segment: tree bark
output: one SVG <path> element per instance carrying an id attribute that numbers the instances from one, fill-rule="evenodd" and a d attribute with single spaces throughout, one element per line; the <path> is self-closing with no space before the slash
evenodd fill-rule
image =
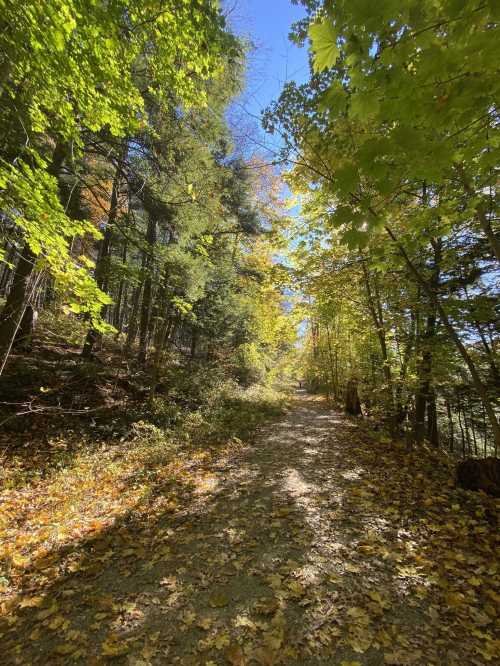
<path id="1" fill-rule="evenodd" d="M 392 376 L 387 347 L 386 335 L 382 307 L 377 286 L 374 283 L 374 288 L 372 289 L 370 274 L 367 265 L 367 261 L 366 257 L 361 257 L 361 262 L 363 273 L 368 308 L 373 321 L 379 343 L 382 360 L 382 365 L 383 373 L 389 397 L 389 401 L 387 405 L 388 416 L 393 426 L 395 414 Z"/>
<path id="2" fill-rule="evenodd" d="M 417 371 L 419 382 L 419 386 L 415 401 L 415 441 L 418 443 L 422 441 L 424 432 L 424 419 L 427 412 L 427 437 L 434 446 L 438 446 L 438 438 L 436 404 L 435 392 L 432 386 L 432 372 L 433 358 L 432 353 L 436 332 L 436 305 L 431 299 L 429 303 L 430 311 L 427 318 L 426 327 L 422 342 L 419 346 L 422 350 L 421 358 L 417 362 Z M 434 252 L 432 275 L 430 281 L 430 286 L 434 294 L 439 290 L 442 253 L 442 242 L 440 238 L 431 240 Z"/>
<path id="3" fill-rule="evenodd" d="M 152 277 L 151 272 L 153 268 L 153 262 L 150 254 L 146 260 L 146 272 L 143 284 L 143 295 L 142 299 L 139 336 L 139 351 L 138 360 L 140 364 L 144 365 L 146 361 L 148 344 L 150 319 L 151 315 L 152 291 Z M 151 252 L 156 242 L 157 228 L 157 222 L 154 216 L 150 215 L 148 220 L 147 237 L 146 239 Z"/>
<path id="4" fill-rule="evenodd" d="M 122 313 L 123 304 L 125 292 L 125 281 L 123 277 L 120 280 L 115 305 L 113 311 L 113 325 L 119 334 L 121 331 L 121 325 L 123 320 Z M 124 266 L 127 260 L 127 241 L 125 238 L 123 242 L 122 255 L 121 259 Z"/>
<path id="5" fill-rule="evenodd" d="M 446 405 L 449 428 L 450 446 L 450 451 L 453 452 L 454 450 L 454 430 L 451 407 L 449 400 L 446 400 Z"/>
<path id="6" fill-rule="evenodd" d="M 345 398 L 345 411 L 349 414 L 355 415 L 359 415 L 362 413 L 360 401 L 358 391 L 358 385 L 356 379 L 350 379 L 347 384 Z"/>
<path id="7" fill-rule="evenodd" d="M 327 322 L 326 324 L 327 342 L 328 349 L 329 363 L 330 373 L 334 398 L 336 401 L 338 398 L 338 386 L 336 378 L 334 369 L 335 365 L 332 350 L 330 328 Z"/>

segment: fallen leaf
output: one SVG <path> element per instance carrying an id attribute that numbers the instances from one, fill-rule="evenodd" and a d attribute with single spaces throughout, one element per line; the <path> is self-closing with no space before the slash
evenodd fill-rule
<path id="1" fill-rule="evenodd" d="M 346 563 L 344 569 L 345 567 L 345 570 L 351 573 L 359 573 L 361 570 L 362 569 L 358 566 L 350 563 Z"/>
<path id="2" fill-rule="evenodd" d="M 38 620 L 43 620 L 49 617 L 58 611 L 58 607 L 57 603 L 53 602 L 49 608 L 39 611 L 36 616 Z"/>
<path id="3" fill-rule="evenodd" d="M 247 659 L 240 645 L 236 644 L 232 644 L 225 652 L 224 655 L 227 661 L 233 666 L 246 666 L 247 662 Z"/>
<path id="4" fill-rule="evenodd" d="M 62 655 L 68 655 L 74 652 L 77 648 L 78 647 L 72 644 L 66 643 L 65 644 L 61 644 L 57 646 L 54 650 L 57 654 Z"/>
<path id="5" fill-rule="evenodd" d="M 209 601 L 209 605 L 214 608 L 218 608 L 223 607 L 228 605 L 229 601 L 228 597 L 225 595 L 221 593 L 217 594 L 215 594 L 210 597 Z"/>

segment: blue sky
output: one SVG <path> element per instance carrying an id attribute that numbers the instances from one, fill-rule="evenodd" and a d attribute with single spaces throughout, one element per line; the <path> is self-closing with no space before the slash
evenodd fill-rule
<path id="1" fill-rule="evenodd" d="M 306 48 L 298 48 L 287 39 L 292 23 L 306 15 L 301 6 L 293 5 L 290 0 L 226 0 L 225 5 L 229 15 L 228 20 L 235 31 L 241 35 L 248 36 L 255 45 L 255 52 L 251 54 L 248 63 L 246 101 L 250 111 L 256 114 L 278 96 L 285 82 L 292 79 L 299 80 L 305 79 L 308 73 L 307 52 Z"/>
<path id="2" fill-rule="evenodd" d="M 285 82 L 291 80 L 302 81 L 308 78 L 308 56 L 306 48 L 299 48 L 288 40 L 291 24 L 306 15 L 302 7 L 292 4 L 291 0 L 224 0 L 224 6 L 231 28 L 239 35 L 249 38 L 255 48 L 249 55 L 247 63 L 246 86 L 244 92 L 234 106 L 236 112 L 232 124 L 236 124 L 237 141 L 261 141 L 270 147 L 280 147 L 277 139 L 262 134 L 258 119 L 262 110 L 278 97 Z"/>
<path id="3" fill-rule="evenodd" d="M 278 97 L 285 83 L 291 80 L 301 82 L 308 79 L 309 69 L 307 48 L 298 48 L 287 39 L 291 26 L 294 22 L 304 17 L 305 13 L 302 7 L 292 4 L 291 0 L 224 0 L 224 7 L 229 13 L 228 20 L 232 29 L 239 35 L 248 37 L 255 47 L 248 59 L 245 91 L 232 107 L 230 121 L 236 145 L 240 146 L 241 151 L 251 153 L 257 148 L 264 156 L 267 152 L 258 149 L 267 148 L 270 159 L 274 158 L 274 150 L 279 150 L 280 144 L 279 137 L 266 135 L 260 127 L 259 117 L 262 110 Z M 300 206 L 296 206 L 287 212 L 294 216 L 300 216 Z M 303 337 L 306 326 L 304 322 L 299 326 L 299 335 Z M 280 261 L 286 262 L 286 257 L 279 257 Z M 285 307 L 291 304 L 285 302 Z"/>

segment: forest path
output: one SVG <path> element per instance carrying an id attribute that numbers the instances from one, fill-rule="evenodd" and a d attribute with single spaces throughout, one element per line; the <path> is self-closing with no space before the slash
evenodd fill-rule
<path id="1" fill-rule="evenodd" d="M 27 605 L 1 663 L 40 664 L 194 664 L 242 666 L 246 664 L 476 664 L 493 663 L 498 645 L 494 634 L 496 578 L 491 551 L 495 531 L 487 531 L 488 523 L 468 514 L 478 510 L 478 501 L 447 486 L 449 470 L 435 457 L 424 471 L 401 447 L 371 437 L 360 422 L 328 409 L 325 403 L 300 392 L 284 418 L 261 429 L 252 445 L 240 448 L 238 454 L 196 465 L 197 483 L 179 494 L 177 507 L 151 522 L 146 515 L 132 516 L 88 548 L 85 563 L 80 562 L 48 593 L 42 610 Z"/>

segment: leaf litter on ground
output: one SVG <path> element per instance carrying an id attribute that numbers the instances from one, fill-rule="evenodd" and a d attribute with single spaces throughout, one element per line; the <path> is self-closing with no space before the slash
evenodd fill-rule
<path id="1" fill-rule="evenodd" d="M 498 500 L 455 489 L 450 461 L 438 452 L 426 449 L 410 452 L 400 443 L 377 437 L 357 421 L 330 410 L 319 400 L 300 398 L 282 420 L 262 428 L 251 445 L 235 442 L 203 450 L 195 447 L 167 448 L 146 438 L 81 452 L 69 466 L 54 470 L 52 474 L 2 491 L 1 637 L 5 664 L 47 663 L 200 664 L 412 664 L 495 663 L 499 652 Z"/>

